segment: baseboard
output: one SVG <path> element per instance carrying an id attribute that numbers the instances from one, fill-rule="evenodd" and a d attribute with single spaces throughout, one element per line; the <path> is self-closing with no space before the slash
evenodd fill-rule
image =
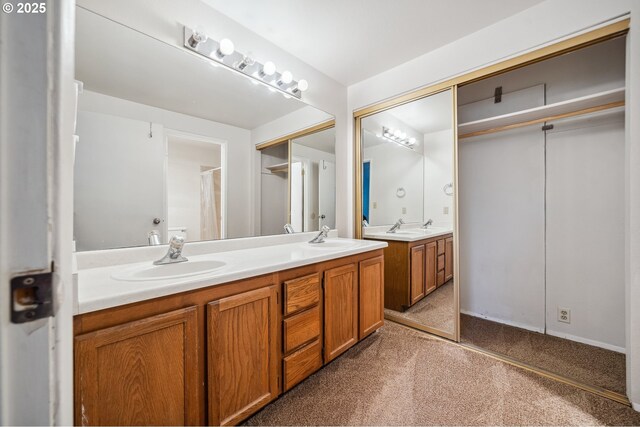
<path id="1" fill-rule="evenodd" d="M 631 405 L 634 410 L 638 412 L 640 412 L 640 403 L 637 403 L 631 402 Z"/>
<path id="2" fill-rule="evenodd" d="M 626 354 L 625 348 L 601 342 L 584 338 L 561 332 L 551 331 L 553 330 L 547 330 L 546 333 L 548 335 L 569 340 L 601 348 L 619 353 Z"/>
<path id="3" fill-rule="evenodd" d="M 460 312 L 467 315 L 480 318 L 518 328 L 540 333 L 544 333 L 544 328 L 537 328 L 529 325 L 523 324 L 517 322 L 509 321 L 484 315 L 461 309 L 460 308 Z"/>

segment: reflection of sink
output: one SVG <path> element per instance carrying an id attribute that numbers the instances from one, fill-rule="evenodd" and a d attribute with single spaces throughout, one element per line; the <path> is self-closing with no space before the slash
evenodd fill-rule
<path id="1" fill-rule="evenodd" d="M 317 249 L 334 250 L 346 249 L 357 246 L 358 242 L 351 241 L 345 240 L 326 240 L 322 243 L 303 243 L 304 247 L 309 248 Z"/>
<path id="2" fill-rule="evenodd" d="M 390 234 L 409 235 L 416 235 L 425 234 L 425 231 L 421 230 L 399 230 L 394 233 L 387 233 Z"/>
<path id="3" fill-rule="evenodd" d="M 145 281 L 169 279 L 173 279 L 209 273 L 224 267 L 226 263 L 221 261 L 211 260 L 204 260 L 200 261 L 189 261 L 180 263 L 163 265 L 153 265 L 150 261 L 149 264 L 134 267 L 113 273 L 111 277 L 116 280 L 125 281 Z"/>

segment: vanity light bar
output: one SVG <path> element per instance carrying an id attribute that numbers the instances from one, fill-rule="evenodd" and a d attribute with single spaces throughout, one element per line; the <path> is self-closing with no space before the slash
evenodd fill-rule
<path id="1" fill-rule="evenodd" d="M 240 52 L 236 51 L 232 41 L 228 39 L 223 39 L 218 42 L 209 38 L 203 32 L 184 26 L 184 47 L 207 58 L 217 65 L 222 65 L 246 77 L 250 78 L 253 83 L 266 85 L 272 91 L 280 91 L 286 98 L 293 97 L 301 100 L 301 94 L 309 88 L 306 80 L 295 81 L 290 71 L 284 70 L 280 73 L 273 62 L 268 61 L 263 64 Z"/>
<path id="2" fill-rule="evenodd" d="M 398 129 L 389 128 L 382 126 L 382 133 L 375 136 L 398 144 L 405 147 L 413 149 L 413 146 L 417 143 L 416 138 L 412 137 L 408 138 L 406 133 Z"/>

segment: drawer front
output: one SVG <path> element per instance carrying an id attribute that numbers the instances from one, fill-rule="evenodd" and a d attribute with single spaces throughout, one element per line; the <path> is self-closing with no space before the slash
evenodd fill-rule
<path id="1" fill-rule="evenodd" d="M 445 239 L 442 239 L 437 241 L 437 254 L 439 255 L 443 255 L 445 252 Z"/>
<path id="2" fill-rule="evenodd" d="M 445 277 L 444 270 L 437 272 L 437 286 L 443 285 L 445 281 L 444 279 Z"/>
<path id="3" fill-rule="evenodd" d="M 320 283 L 319 274 L 314 274 L 284 282 L 284 312 L 285 316 L 292 314 L 317 304 L 320 300 Z"/>
<path id="4" fill-rule="evenodd" d="M 439 255 L 437 259 L 437 271 L 440 271 L 445 269 L 445 256 L 443 255 Z"/>
<path id="5" fill-rule="evenodd" d="M 285 358 L 283 364 L 283 380 L 284 391 L 287 391 L 316 371 L 322 367 L 323 361 L 320 340 L 316 341 Z"/>
<path id="6" fill-rule="evenodd" d="M 293 316 L 284 320 L 284 336 L 283 338 L 284 352 L 287 353 L 320 336 L 320 312 L 319 305 L 308 310 Z"/>

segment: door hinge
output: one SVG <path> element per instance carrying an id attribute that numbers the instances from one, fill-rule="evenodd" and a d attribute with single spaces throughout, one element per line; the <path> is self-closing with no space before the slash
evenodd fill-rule
<path id="1" fill-rule="evenodd" d="M 53 274 L 53 265 L 52 272 L 33 274 L 26 274 L 14 277 L 10 280 L 11 288 L 11 323 L 24 323 L 47 317 L 53 316 L 53 282 L 52 278 Z"/>

